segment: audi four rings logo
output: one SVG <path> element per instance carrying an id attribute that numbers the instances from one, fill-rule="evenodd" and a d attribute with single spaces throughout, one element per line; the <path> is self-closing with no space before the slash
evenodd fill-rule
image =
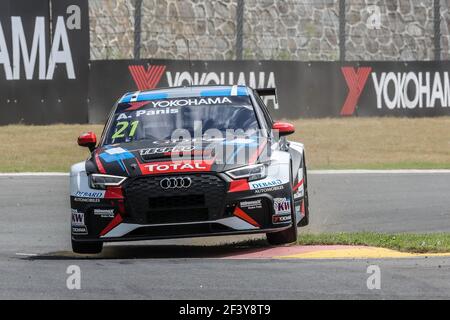
<path id="1" fill-rule="evenodd" d="M 165 178 L 160 181 L 160 185 L 162 189 L 173 189 L 184 188 L 188 188 L 191 186 L 192 182 L 191 178 L 187 177 L 175 177 L 171 178 Z"/>

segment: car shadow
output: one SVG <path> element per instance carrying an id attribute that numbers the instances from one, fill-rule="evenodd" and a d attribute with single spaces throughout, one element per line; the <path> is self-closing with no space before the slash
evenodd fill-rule
<path id="1" fill-rule="evenodd" d="M 266 250 L 271 247 L 266 240 L 260 239 L 248 240 L 236 243 L 219 245 L 123 245 L 115 245 L 105 246 L 101 254 L 76 254 L 71 251 L 57 251 L 22 258 L 28 260 L 97 260 L 120 259 L 151 259 L 210 258 L 224 258 L 244 254 L 255 253 Z"/>

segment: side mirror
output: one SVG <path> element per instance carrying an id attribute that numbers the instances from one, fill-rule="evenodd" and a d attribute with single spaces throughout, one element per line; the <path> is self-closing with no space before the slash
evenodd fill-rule
<path id="1" fill-rule="evenodd" d="M 275 122 L 272 129 L 278 131 L 280 136 L 284 136 L 292 134 L 295 132 L 295 129 L 293 125 L 289 123 L 283 122 Z"/>
<path id="2" fill-rule="evenodd" d="M 94 150 L 97 143 L 97 139 L 95 133 L 91 132 L 86 132 L 88 133 L 81 134 L 78 138 L 78 145 L 84 147 L 88 147 L 90 151 L 93 151 Z"/>

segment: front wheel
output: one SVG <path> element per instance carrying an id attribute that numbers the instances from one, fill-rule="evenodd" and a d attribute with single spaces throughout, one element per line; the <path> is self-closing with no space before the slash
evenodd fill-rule
<path id="1" fill-rule="evenodd" d="M 71 244 L 72 242 L 72 249 L 74 253 L 83 254 L 96 254 L 101 253 L 103 246 L 103 242 L 80 242 L 72 239 Z"/>

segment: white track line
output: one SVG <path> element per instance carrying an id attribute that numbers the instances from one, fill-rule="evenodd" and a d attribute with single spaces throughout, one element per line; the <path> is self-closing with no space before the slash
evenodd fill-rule
<path id="1" fill-rule="evenodd" d="M 356 169 L 354 170 L 308 170 L 308 174 L 317 175 L 328 175 L 351 174 L 450 174 L 450 169 L 424 169 L 422 170 L 418 169 L 384 170 L 374 170 Z M 0 177 L 17 177 L 40 176 L 64 176 L 68 177 L 70 173 L 56 172 L 24 172 L 22 173 L 0 173 Z"/>
<path id="2" fill-rule="evenodd" d="M 17 256 L 37 256 L 37 254 L 33 253 L 16 253 Z"/>

